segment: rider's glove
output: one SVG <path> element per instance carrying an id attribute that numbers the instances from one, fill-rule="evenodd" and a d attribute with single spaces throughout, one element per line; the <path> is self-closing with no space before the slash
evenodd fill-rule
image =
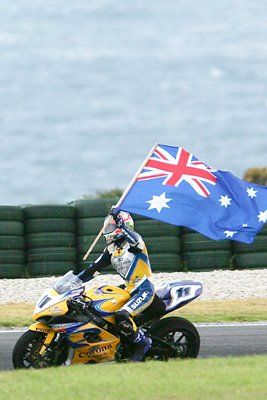
<path id="1" fill-rule="evenodd" d="M 79 298 L 77 297 L 73 297 L 68 300 L 68 306 L 69 304 L 72 308 L 76 308 L 80 310 L 80 311 L 84 311 L 88 310 L 88 304 Z"/>
<path id="2" fill-rule="evenodd" d="M 118 228 L 121 228 L 123 225 L 123 221 L 121 217 L 120 219 L 119 212 L 120 214 L 120 209 L 118 207 L 114 206 L 112 206 L 110 212 L 110 214 L 114 219 Z"/>
<path id="3" fill-rule="evenodd" d="M 120 214 L 120 209 L 118 207 L 114 206 L 112 206 L 110 211 L 110 215 L 113 216 L 114 219 L 118 218 L 119 212 Z"/>

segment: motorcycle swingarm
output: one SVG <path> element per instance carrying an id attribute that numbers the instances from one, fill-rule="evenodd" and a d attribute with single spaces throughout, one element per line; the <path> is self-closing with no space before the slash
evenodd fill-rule
<path id="1" fill-rule="evenodd" d="M 160 353 L 163 355 L 176 357 L 180 354 L 179 353 L 178 349 L 174 346 L 155 336 L 151 335 L 149 335 L 152 340 L 152 346 L 150 350 L 149 349 L 149 354 L 153 355 L 153 353 L 157 354 L 161 354 Z"/>

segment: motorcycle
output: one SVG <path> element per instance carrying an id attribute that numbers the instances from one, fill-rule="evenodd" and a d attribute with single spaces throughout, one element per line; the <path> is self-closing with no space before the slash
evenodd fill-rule
<path id="1" fill-rule="evenodd" d="M 130 360 L 133 350 L 133 346 L 126 337 L 114 323 L 114 313 L 124 305 L 130 298 L 130 294 L 120 287 L 109 285 L 102 285 L 88 289 L 73 271 L 69 271 L 44 292 L 37 303 L 33 313 L 34 322 L 18 340 L 14 348 L 12 358 L 14 368 L 41 368 L 53 366 L 107 362 L 120 362 Z M 133 319 L 133 323 L 136 327 L 140 327 L 152 340 L 152 346 L 145 356 L 145 360 L 151 359 L 160 361 L 178 358 L 196 358 L 199 352 L 200 344 L 199 334 L 195 326 L 189 321 L 183 318 L 175 316 L 164 317 L 174 310 L 182 307 L 196 298 L 203 292 L 202 283 L 193 281 L 170 281 L 162 284 L 156 288 L 153 302 L 147 309 Z"/>

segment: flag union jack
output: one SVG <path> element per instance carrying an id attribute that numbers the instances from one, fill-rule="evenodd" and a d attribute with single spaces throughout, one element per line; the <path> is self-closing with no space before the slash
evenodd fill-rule
<path id="1" fill-rule="evenodd" d="M 168 151 L 158 144 L 153 154 L 145 165 L 144 169 L 137 178 L 138 181 L 148 180 L 161 178 L 165 178 L 161 185 L 179 186 L 184 181 L 188 183 L 195 191 L 199 195 L 207 198 L 210 194 L 207 185 L 208 184 L 216 185 L 217 177 L 212 172 L 217 171 L 207 166 L 199 160 L 193 160 L 194 156 L 180 147 L 177 148 L 176 155 L 173 155 Z"/>

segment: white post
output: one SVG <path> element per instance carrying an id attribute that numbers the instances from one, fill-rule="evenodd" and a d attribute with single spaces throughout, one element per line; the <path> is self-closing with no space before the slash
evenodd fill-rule
<path id="1" fill-rule="evenodd" d="M 155 144 L 152 148 L 143 162 L 135 174 L 133 178 L 130 182 L 128 186 L 126 188 L 121 197 L 118 201 L 116 205 L 116 207 L 119 207 L 126 197 L 128 193 L 131 189 L 135 182 L 137 178 L 142 171 L 147 162 L 153 153 L 158 144 L 159 143 L 155 143 Z M 102 228 L 96 237 L 94 241 L 91 245 L 86 254 L 84 255 L 83 260 L 86 260 L 96 244 L 100 238 L 103 232 L 103 226 Z"/>

